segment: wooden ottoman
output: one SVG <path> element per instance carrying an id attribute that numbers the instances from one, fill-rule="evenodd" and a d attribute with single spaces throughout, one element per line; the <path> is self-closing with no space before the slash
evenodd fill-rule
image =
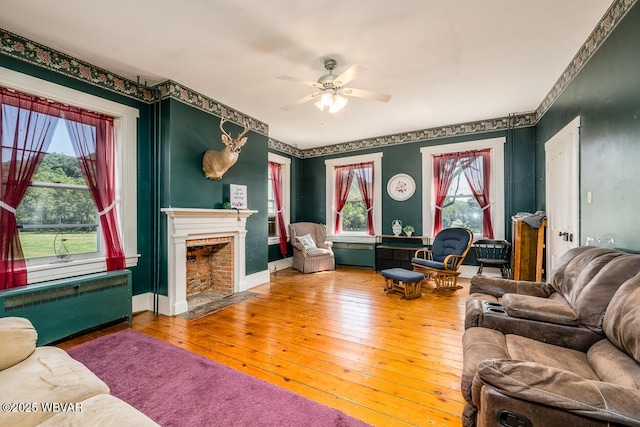
<path id="1" fill-rule="evenodd" d="M 382 276 L 386 278 L 384 289 L 387 294 L 390 292 L 395 291 L 400 292 L 404 294 L 403 298 L 408 299 L 413 299 L 421 296 L 421 283 L 425 278 L 424 274 L 401 268 L 393 268 L 391 269 L 386 269 L 381 271 Z"/>

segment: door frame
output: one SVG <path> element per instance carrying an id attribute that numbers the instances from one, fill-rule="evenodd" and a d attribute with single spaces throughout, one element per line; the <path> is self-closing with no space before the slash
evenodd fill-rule
<path id="1" fill-rule="evenodd" d="M 574 236 L 573 243 L 573 247 L 580 246 L 580 209 L 579 186 L 580 173 L 579 152 L 580 128 L 581 124 L 580 115 L 566 125 L 559 131 L 545 142 L 545 153 L 551 149 L 567 141 L 566 137 L 571 136 L 567 148 L 569 153 L 572 157 L 573 170 L 569 172 L 572 182 L 570 190 L 571 196 L 569 201 L 573 213 L 570 219 L 572 223 Z M 545 205 L 548 213 L 551 211 L 552 201 L 553 188 L 548 179 L 548 170 L 550 166 L 549 157 L 545 155 Z M 552 228 L 548 225 L 546 240 L 548 246 L 546 251 L 547 279 L 551 271 L 551 239 L 549 234 Z"/>

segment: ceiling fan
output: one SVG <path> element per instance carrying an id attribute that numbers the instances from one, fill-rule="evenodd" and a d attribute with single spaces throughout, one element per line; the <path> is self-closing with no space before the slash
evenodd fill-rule
<path id="1" fill-rule="evenodd" d="M 329 58 L 324 61 L 324 66 L 330 73 L 320 77 L 317 82 L 307 81 L 288 76 L 279 76 L 278 79 L 299 83 L 316 88 L 318 91 L 299 99 L 292 103 L 281 108 L 284 110 L 289 110 L 304 103 L 316 99 L 315 106 L 322 111 L 327 107 L 331 114 L 339 111 L 347 104 L 348 100 L 343 95 L 385 102 L 390 101 L 391 95 L 353 88 L 345 86 L 358 76 L 367 70 L 363 67 L 354 65 L 349 68 L 340 75 L 334 75 L 332 71 L 336 68 L 337 62 L 333 59 Z"/>

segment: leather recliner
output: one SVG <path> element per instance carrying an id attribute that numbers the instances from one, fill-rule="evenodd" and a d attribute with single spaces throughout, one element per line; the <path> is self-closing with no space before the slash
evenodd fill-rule
<path id="1" fill-rule="evenodd" d="M 612 296 L 623 283 L 640 272 L 640 255 L 633 255 L 614 249 L 585 246 L 572 249 L 560 258 L 549 283 L 520 281 L 507 279 L 476 276 L 471 279 L 470 294 L 466 301 L 465 328 L 482 327 L 494 329 L 506 334 L 514 334 L 557 345 L 583 351 L 603 338 L 602 321 Z"/>
<path id="2" fill-rule="evenodd" d="M 603 337 L 582 352 L 487 328 L 477 327 L 467 329 L 463 336 L 463 356 L 462 393 L 467 402 L 463 414 L 463 426 L 543 426 L 547 427 L 640 425 L 640 275 L 636 275 L 621 285 L 612 298 L 602 323 Z"/>

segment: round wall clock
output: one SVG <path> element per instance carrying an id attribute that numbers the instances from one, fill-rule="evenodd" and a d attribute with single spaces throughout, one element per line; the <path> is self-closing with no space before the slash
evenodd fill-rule
<path id="1" fill-rule="evenodd" d="M 395 174 L 388 182 L 387 187 L 387 191 L 390 197 L 398 201 L 404 201 L 410 198 L 414 194 L 416 186 L 415 187 L 415 182 L 412 177 L 406 174 Z"/>

